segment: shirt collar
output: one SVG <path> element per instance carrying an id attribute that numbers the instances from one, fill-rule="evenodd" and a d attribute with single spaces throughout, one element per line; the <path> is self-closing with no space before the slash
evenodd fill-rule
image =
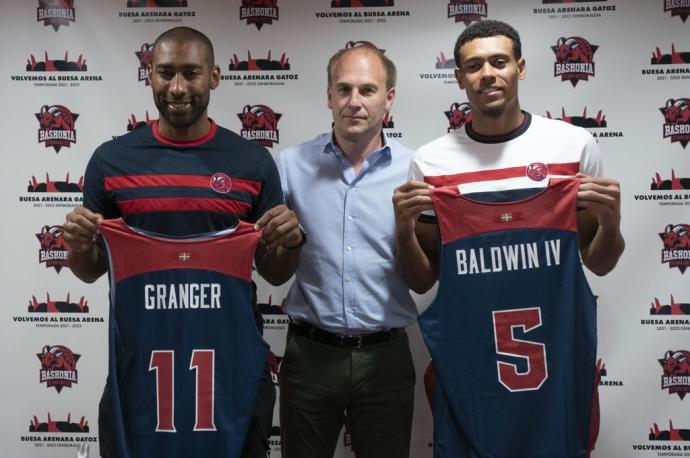
<path id="1" fill-rule="evenodd" d="M 387 136 L 383 130 L 381 131 L 382 147 L 370 153 L 366 160 L 371 163 L 375 162 L 382 158 L 390 161 L 392 153 L 392 147 Z M 330 134 L 327 138 L 327 141 L 324 146 L 323 151 L 325 153 L 333 152 L 343 156 L 342 151 L 335 142 L 334 133 L 332 130 Z"/>

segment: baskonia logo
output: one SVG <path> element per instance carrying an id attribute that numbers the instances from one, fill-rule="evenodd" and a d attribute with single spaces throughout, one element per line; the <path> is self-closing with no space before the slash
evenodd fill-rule
<path id="1" fill-rule="evenodd" d="M 60 272 L 62 268 L 67 266 L 67 247 L 63 235 L 63 227 L 59 225 L 44 225 L 40 232 L 35 234 L 40 244 L 39 253 L 39 263 L 45 264 L 46 268 L 55 268 L 56 272 Z"/>
<path id="2" fill-rule="evenodd" d="M 46 294 L 47 302 L 38 302 L 35 296 L 29 301 L 28 310 L 29 313 L 89 313 L 88 301 L 85 300 L 84 296 L 81 297 L 78 303 L 72 302 L 70 300 L 70 294 L 68 293 L 65 301 L 55 301 L 51 300 L 50 295 Z"/>
<path id="3" fill-rule="evenodd" d="M 51 414 L 49 412 L 47 422 L 40 422 L 35 414 L 30 422 L 29 432 L 63 433 L 89 433 L 89 428 L 88 421 L 86 421 L 85 416 L 81 416 L 79 423 L 75 423 L 71 422 L 71 413 L 68 413 L 66 421 L 56 421 L 51 418 Z"/>
<path id="4" fill-rule="evenodd" d="M 662 305 L 659 299 L 655 298 L 654 302 L 651 302 L 650 315 L 690 315 L 690 303 L 676 303 L 672 294 L 670 297 L 670 304 Z"/>
<path id="5" fill-rule="evenodd" d="M 570 81 L 574 88 L 580 80 L 586 81 L 591 77 L 595 77 L 595 64 L 593 61 L 593 57 L 599 46 L 590 44 L 586 39 L 578 36 L 566 37 L 559 38 L 556 45 L 551 47 L 556 57 L 556 61 L 554 64 L 554 77 L 560 76 L 562 81 Z"/>
<path id="6" fill-rule="evenodd" d="M 659 173 L 657 172 L 652 180 L 650 187 L 650 190 L 656 191 L 673 190 L 681 191 L 684 190 L 690 190 L 690 178 L 677 178 L 673 168 L 671 171 L 671 179 L 662 179 Z"/>
<path id="7" fill-rule="evenodd" d="M 65 181 L 54 181 L 50 179 L 48 173 L 46 173 L 46 182 L 38 182 L 35 176 L 32 176 L 28 184 L 27 191 L 31 193 L 37 192 L 40 193 L 61 193 L 65 192 L 70 193 L 80 193 L 83 189 L 83 177 L 82 175 L 76 183 L 70 183 L 69 173 L 67 173 Z"/>
<path id="8" fill-rule="evenodd" d="M 690 0 L 664 0 L 664 12 L 670 12 L 672 17 L 676 16 L 680 16 L 683 22 L 686 22 L 687 17 L 690 15 Z"/>
<path id="9" fill-rule="evenodd" d="M 686 224 L 668 224 L 663 233 L 658 234 L 663 242 L 663 248 L 661 254 L 661 263 L 669 263 L 669 268 L 677 267 L 683 274 L 689 265 L 690 267 L 690 225 Z"/>
<path id="10" fill-rule="evenodd" d="M 668 394 L 677 394 L 681 401 L 690 390 L 690 352 L 686 350 L 673 351 L 669 350 L 665 354 L 663 358 L 658 360 L 663 370 L 663 374 L 661 378 L 661 390 L 668 390 Z"/>
<path id="11" fill-rule="evenodd" d="M 259 31 L 264 24 L 272 24 L 274 20 L 279 21 L 279 9 L 277 5 L 278 0 L 242 0 L 240 8 L 240 20 L 246 20 L 247 25 L 254 24 Z"/>
<path id="12" fill-rule="evenodd" d="M 273 60 L 271 56 L 271 50 L 268 51 L 266 58 L 252 58 L 251 51 L 247 50 L 247 60 L 239 60 L 237 54 L 233 54 L 233 58 L 230 61 L 228 68 L 229 71 L 251 71 L 290 70 L 289 58 L 287 58 L 285 53 L 282 54 L 280 60 Z"/>
<path id="13" fill-rule="evenodd" d="M 69 26 L 69 23 L 75 21 L 75 17 L 74 0 L 38 0 L 37 17 L 37 22 L 43 21 L 44 26 L 52 26 L 57 33 L 60 26 Z"/>
<path id="14" fill-rule="evenodd" d="M 448 14 L 448 18 L 454 18 L 455 23 L 462 22 L 467 26 L 472 22 L 481 20 L 487 17 L 487 12 L 488 6 L 485 0 L 452 0 L 447 4 Z"/>
<path id="15" fill-rule="evenodd" d="M 148 68 L 151 63 L 153 55 L 153 44 L 143 43 L 141 46 L 139 51 L 134 51 L 139 63 L 138 72 L 138 82 L 145 82 L 146 87 L 150 85 L 150 81 L 148 77 Z"/>
<path id="16" fill-rule="evenodd" d="M 653 427 L 650 427 L 649 440 L 652 441 L 690 441 L 690 429 L 682 429 L 674 428 L 672 420 L 669 420 L 669 430 L 662 430 L 658 427 L 657 423 L 653 423 Z"/>
<path id="17" fill-rule="evenodd" d="M 30 55 L 30 59 L 27 59 L 26 71 L 37 71 L 41 72 L 66 71 L 72 72 L 77 71 L 87 71 L 86 61 L 83 57 L 83 55 L 79 55 L 79 58 L 75 61 L 70 61 L 68 57 L 68 52 L 66 52 L 63 60 L 57 60 L 49 59 L 47 51 L 44 51 L 44 61 L 37 61 L 33 54 Z"/>
<path id="18" fill-rule="evenodd" d="M 43 105 L 39 113 L 34 114 L 40 125 L 38 132 L 38 143 L 44 143 L 46 148 L 53 147 L 57 154 L 62 147 L 69 147 L 76 142 L 76 135 L 75 124 L 79 114 L 71 112 L 65 105 Z"/>
<path id="19" fill-rule="evenodd" d="M 241 113 L 237 114 L 242 124 L 241 136 L 246 139 L 267 147 L 272 147 L 275 143 L 279 143 L 279 137 L 278 122 L 282 116 L 282 113 L 277 113 L 268 106 L 259 104 L 260 105 L 245 105 Z"/>
<path id="20" fill-rule="evenodd" d="M 77 363 L 81 355 L 74 353 L 68 347 L 61 345 L 45 345 L 40 353 L 36 353 L 41 365 L 39 376 L 40 383 L 46 383 L 47 388 L 54 387 L 59 394 L 64 387 L 71 388 L 73 384 L 78 383 L 78 378 Z"/>
<path id="21" fill-rule="evenodd" d="M 467 102 L 461 103 L 455 102 L 451 104 L 450 109 L 444 112 L 445 115 L 449 123 L 448 131 L 449 133 L 464 126 L 466 124 L 472 120 L 472 115 L 470 106 Z"/>
<path id="22" fill-rule="evenodd" d="M 681 98 L 677 99 L 668 99 L 663 107 L 659 108 L 664 118 L 665 122 L 663 125 L 663 138 L 670 138 L 671 143 L 678 142 L 685 148 L 690 140 L 690 98 Z"/>

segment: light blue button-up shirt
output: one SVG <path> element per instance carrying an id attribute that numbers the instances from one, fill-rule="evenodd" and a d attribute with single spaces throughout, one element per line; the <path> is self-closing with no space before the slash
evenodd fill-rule
<path id="1" fill-rule="evenodd" d="M 384 146 L 367 157 L 357 176 L 350 162 L 332 140 L 332 133 L 326 133 L 300 145 L 283 150 L 276 159 L 286 203 L 295 213 L 308 235 L 308 242 L 303 247 L 295 280 L 289 291 L 286 304 L 287 312 L 291 317 L 339 334 L 370 332 L 406 326 L 417 318 L 416 308 L 401 273 L 396 267 L 394 230 L 395 224 L 392 196 L 395 188 L 406 181 L 412 151 L 384 135 Z"/>

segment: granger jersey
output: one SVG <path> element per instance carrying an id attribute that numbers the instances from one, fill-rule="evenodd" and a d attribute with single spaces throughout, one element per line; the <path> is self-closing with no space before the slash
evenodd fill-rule
<path id="1" fill-rule="evenodd" d="M 588 452 L 594 395 L 596 343 L 596 303 L 585 278 L 579 255 L 576 228 L 576 201 L 579 182 L 572 179 L 551 179 L 548 187 L 538 194 L 519 202 L 487 203 L 466 199 L 455 186 L 434 189 L 432 198 L 439 224 L 442 244 L 440 256 L 438 293 L 432 304 L 419 318 L 422 333 L 434 362 L 436 377 L 434 405 L 434 457 L 510 458 L 585 457 Z"/>
<path id="2" fill-rule="evenodd" d="M 84 206 L 108 219 L 121 217 L 131 226 L 170 236 L 178 236 L 218 231 L 234 225 L 237 219 L 254 222 L 268 209 L 283 203 L 280 181 L 275 163 L 267 150 L 212 122 L 209 132 L 197 140 L 184 142 L 167 139 L 159 133 L 156 122 L 100 145 L 94 153 L 87 166 L 84 184 Z"/>
<path id="3" fill-rule="evenodd" d="M 190 457 L 194 456 L 236 458 L 240 454 L 257 394 L 258 383 L 265 365 L 268 347 L 258 333 L 252 311 L 250 279 L 254 252 L 261 233 L 241 221 L 236 228 L 195 238 L 167 239 L 135 231 L 120 219 L 104 221 L 101 228 L 109 261 L 110 293 L 109 365 L 108 392 L 113 421 L 111 435 L 115 443 L 114 457 L 125 458 Z"/>

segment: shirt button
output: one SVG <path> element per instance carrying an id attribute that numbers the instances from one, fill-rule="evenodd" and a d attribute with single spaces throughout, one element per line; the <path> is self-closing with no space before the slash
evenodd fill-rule
<path id="1" fill-rule="evenodd" d="M 346 250 L 349 252 L 352 251 L 352 247 L 351 246 L 347 246 Z"/>
<path id="2" fill-rule="evenodd" d="M 348 282 L 352 281 L 351 280 L 350 277 L 345 277 L 345 281 Z"/>
<path id="3" fill-rule="evenodd" d="M 352 221 L 353 219 L 353 217 L 351 216 L 349 216 L 347 217 L 348 221 Z"/>

